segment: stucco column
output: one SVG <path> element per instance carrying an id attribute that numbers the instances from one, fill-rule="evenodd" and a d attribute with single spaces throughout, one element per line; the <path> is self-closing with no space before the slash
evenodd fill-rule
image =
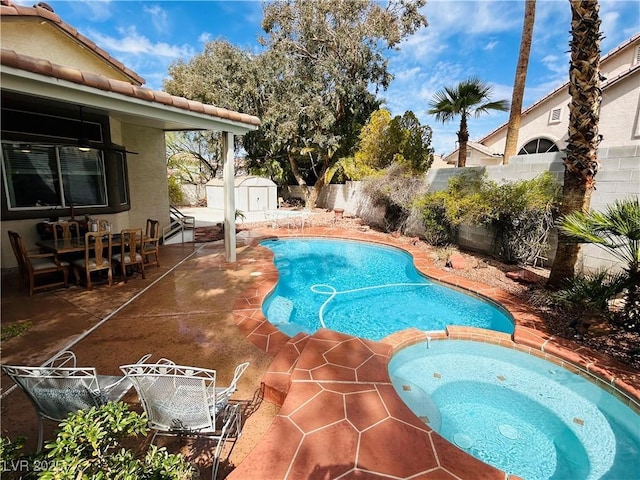
<path id="1" fill-rule="evenodd" d="M 224 211 L 224 234 L 225 256 L 227 262 L 236 262 L 236 240 L 235 217 L 235 193 L 234 170 L 234 135 L 230 132 L 223 132 L 223 149 L 222 153 L 223 157 Z"/>

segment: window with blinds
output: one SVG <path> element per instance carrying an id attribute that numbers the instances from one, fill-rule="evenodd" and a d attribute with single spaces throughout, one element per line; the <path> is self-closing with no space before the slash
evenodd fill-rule
<path id="1" fill-rule="evenodd" d="M 2 158 L 9 209 L 49 209 L 53 207 L 86 206 L 107 206 L 106 178 L 103 152 L 95 148 L 83 152 L 76 147 L 67 147 L 51 145 L 35 145 L 8 143 L 2 142 Z"/>

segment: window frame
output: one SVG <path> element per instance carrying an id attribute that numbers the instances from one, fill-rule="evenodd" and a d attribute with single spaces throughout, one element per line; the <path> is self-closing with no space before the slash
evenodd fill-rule
<path id="1" fill-rule="evenodd" d="M 77 147 L 78 138 L 69 138 L 69 134 L 63 130 L 80 123 L 79 106 L 57 102 L 42 104 L 36 98 L 2 92 L 2 114 L 3 120 L 15 118 L 16 112 L 20 112 L 21 119 L 32 118 L 44 122 L 33 126 L 22 121 L 18 122 L 2 121 L 2 143 L 45 145 L 60 147 Z M 127 163 L 127 153 L 124 147 L 111 143 L 109 121 L 108 115 L 84 111 L 82 118 L 83 130 L 88 133 L 92 148 L 101 152 L 106 205 L 80 206 L 73 205 L 74 215 L 88 215 L 113 214 L 131 209 L 131 203 Z M 17 220 L 50 217 L 71 216 L 71 205 L 65 205 L 61 197 L 62 192 L 58 193 L 59 206 L 33 207 L 20 207 L 10 206 L 7 174 L 5 166 L 4 155 L 0 146 L 0 153 L 3 157 L 0 162 L 1 176 L 0 183 L 2 190 L 0 195 L 2 220 Z M 66 121 L 66 127 L 58 126 Z"/>
<path id="2" fill-rule="evenodd" d="M 20 177 L 14 178 L 10 173 L 16 165 L 11 162 L 8 145 L 18 150 L 24 143 L 11 142 L 2 140 L 0 147 L 0 160 L 2 164 L 2 175 L 5 188 L 5 198 L 9 212 L 39 210 L 48 211 L 54 209 L 70 208 L 73 204 L 74 208 L 100 208 L 109 206 L 109 196 L 107 186 L 107 176 L 103 149 L 90 149 L 91 155 L 97 162 L 97 177 L 96 191 L 102 202 L 81 204 L 75 201 L 67 202 L 67 197 L 70 196 L 71 178 L 77 174 L 65 167 L 65 162 L 74 160 L 84 162 L 83 157 L 90 157 L 82 152 L 75 159 L 70 155 L 66 155 L 64 151 L 76 148 L 65 145 L 41 144 L 29 144 L 30 150 L 40 150 L 44 152 L 49 151 L 50 161 L 55 160 L 55 168 L 51 168 L 54 175 L 53 187 L 56 203 L 49 203 L 38 205 L 36 201 L 35 205 L 20 205 L 16 200 L 15 184 Z M 32 174 L 22 174 L 24 175 L 41 176 L 37 173 Z M 33 168 L 36 173 L 38 168 Z M 70 154 L 76 153 L 70 150 Z M 29 152 L 22 155 L 29 155 Z"/>
<path id="3" fill-rule="evenodd" d="M 517 155 L 529 155 L 538 154 L 551 153 L 560 151 L 557 143 L 550 139 L 545 137 L 538 137 L 529 140 L 519 149 Z M 540 142 L 542 141 L 548 142 L 552 145 L 544 151 L 540 151 Z M 535 141 L 536 147 L 536 152 L 529 152 L 526 147 L 534 143 Z"/>

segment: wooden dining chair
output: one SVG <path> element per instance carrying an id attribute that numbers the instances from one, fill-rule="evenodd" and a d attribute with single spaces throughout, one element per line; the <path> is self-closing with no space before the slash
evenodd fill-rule
<path id="1" fill-rule="evenodd" d="M 141 248 L 143 241 L 143 233 L 141 228 L 137 229 L 123 229 L 120 233 L 120 252 L 115 254 L 111 257 L 114 262 L 120 265 L 120 269 L 125 283 L 127 282 L 127 267 L 131 267 L 137 265 L 143 279 L 145 278 L 144 265 L 144 260 L 141 252 Z"/>
<path id="2" fill-rule="evenodd" d="M 146 224 L 146 229 L 142 246 L 141 253 L 144 259 L 144 266 L 153 265 L 160 267 L 159 260 L 159 245 L 160 239 L 159 224 L 159 220 L 147 219 Z"/>
<path id="3" fill-rule="evenodd" d="M 51 225 L 54 238 L 57 242 L 58 239 L 69 240 L 79 237 L 80 233 L 79 224 L 77 221 L 59 221 L 55 222 L 51 222 L 50 225 Z"/>
<path id="4" fill-rule="evenodd" d="M 63 286 L 68 287 L 68 270 L 69 264 L 59 260 L 56 254 L 52 253 L 29 253 L 22 238 L 17 232 L 12 231 L 8 231 L 10 242 L 18 263 L 20 279 L 20 287 L 28 283 L 29 287 L 29 296 L 32 296 L 34 292 L 47 288 L 59 286 Z M 63 277 L 63 281 L 51 281 L 52 274 L 62 273 Z M 36 277 L 43 277 L 49 281 L 36 286 Z"/>
<path id="5" fill-rule="evenodd" d="M 112 251 L 112 240 L 111 233 L 107 231 L 100 231 L 96 232 L 87 232 L 85 235 L 85 247 L 84 258 L 72 261 L 78 285 L 80 281 L 80 272 L 84 269 L 86 281 L 87 290 L 92 290 L 91 272 L 107 270 L 109 286 L 113 285 L 113 277 L 111 261 Z"/>

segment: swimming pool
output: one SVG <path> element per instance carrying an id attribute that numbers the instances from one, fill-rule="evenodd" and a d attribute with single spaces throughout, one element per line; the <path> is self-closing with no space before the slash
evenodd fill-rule
<path id="1" fill-rule="evenodd" d="M 434 282 L 416 270 L 410 255 L 400 249 L 369 243 L 346 240 L 305 238 L 301 239 L 274 239 L 263 241 L 261 245 L 273 250 L 275 265 L 279 273 L 279 281 L 274 291 L 264 301 L 262 311 L 268 320 L 287 335 L 293 336 L 300 332 L 312 333 L 322 327 L 376 341 L 398 331 L 411 327 L 426 331 L 444 330 L 447 325 L 471 326 L 508 333 L 513 333 L 513 322 L 505 310 L 492 303 Z"/>
<path id="2" fill-rule="evenodd" d="M 399 351 L 390 361 L 389 370 L 395 389 L 408 406 L 437 432 L 466 452 L 502 470 L 528 480 L 565 479 L 573 480 L 606 478 L 618 480 L 637 479 L 640 454 L 640 417 L 616 398 L 585 379 L 557 365 L 519 351 L 495 345 L 461 340 L 437 340 L 418 344 Z"/>

